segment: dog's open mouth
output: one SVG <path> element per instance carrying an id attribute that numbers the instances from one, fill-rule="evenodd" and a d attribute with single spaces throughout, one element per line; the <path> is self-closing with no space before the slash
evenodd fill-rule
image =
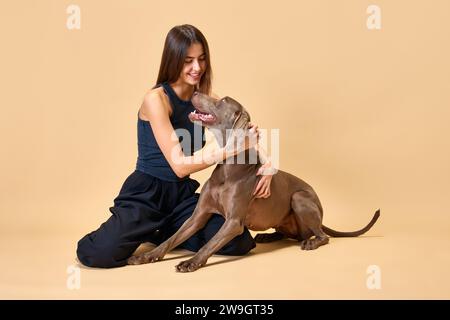
<path id="1" fill-rule="evenodd" d="M 200 121 L 206 124 L 210 124 L 215 122 L 216 121 L 216 117 L 212 114 L 204 112 L 198 111 L 200 110 L 195 109 L 193 113 L 192 111 L 189 115 L 189 119 L 192 121 Z"/>

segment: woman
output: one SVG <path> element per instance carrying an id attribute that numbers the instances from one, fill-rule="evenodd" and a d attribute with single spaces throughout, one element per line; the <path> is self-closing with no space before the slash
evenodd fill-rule
<path id="1" fill-rule="evenodd" d="M 125 181 L 110 210 L 113 215 L 96 230 L 86 235 L 78 242 L 77 257 L 85 266 L 106 268 L 123 266 L 138 246 L 144 242 L 159 244 L 169 238 L 192 214 L 196 206 L 199 196 L 195 191 L 200 186 L 198 182 L 189 178 L 189 174 L 206 168 L 238 152 L 236 149 L 217 149 L 207 152 L 200 161 L 186 150 L 196 151 L 203 145 L 203 128 L 196 127 L 188 118 L 188 114 L 194 109 L 190 99 L 195 89 L 206 94 L 211 94 L 211 70 L 208 44 L 202 33 L 192 25 L 182 25 L 171 28 L 166 39 L 156 86 L 146 94 L 138 115 L 138 157 L 136 169 Z M 215 214 L 204 228 L 182 244 L 181 248 L 197 251 L 219 230 L 224 221 L 224 217 Z M 234 239 L 217 253 L 226 255 L 244 255 L 256 246 L 249 232 L 246 228 L 244 233 Z M 256 197 L 269 197 L 271 176 L 262 176 L 255 191 Z M 194 138 L 189 141 L 180 141 L 172 138 L 178 130 L 187 130 Z M 201 132 L 200 143 L 194 143 L 196 132 Z M 257 127 L 253 126 L 250 131 L 256 141 Z M 246 144 L 243 149 L 251 146 Z"/>

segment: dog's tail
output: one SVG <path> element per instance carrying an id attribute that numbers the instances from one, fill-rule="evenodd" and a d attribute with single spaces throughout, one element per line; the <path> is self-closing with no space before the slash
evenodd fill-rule
<path id="1" fill-rule="evenodd" d="M 323 231 L 328 235 L 332 237 L 356 237 L 361 235 L 365 233 L 372 228 L 372 227 L 376 222 L 380 215 L 380 209 L 378 209 L 375 213 L 372 219 L 367 226 L 357 231 L 349 232 L 344 232 L 336 231 L 327 227 L 323 225 L 322 226 Z"/>

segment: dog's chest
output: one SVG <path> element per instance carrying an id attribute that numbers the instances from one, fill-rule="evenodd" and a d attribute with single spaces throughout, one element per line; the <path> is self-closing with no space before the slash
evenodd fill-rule
<path id="1" fill-rule="evenodd" d="M 276 206 L 272 206 L 271 202 L 264 199 L 254 199 L 249 203 L 245 217 L 244 223 L 247 228 L 254 231 L 261 231 L 278 226 L 280 222 L 285 215 L 283 212 L 280 212 L 280 208 Z"/>
<path id="2" fill-rule="evenodd" d="M 208 191 L 208 197 L 207 201 L 221 213 L 224 217 L 228 217 L 231 214 L 236 214 L 240 215 L 247 211 L 248 205 L 251 199 L 251 190 L 243 183 L 238 183 L 228 180 L 219 180 L 218 179 L 210 181 Z"/>

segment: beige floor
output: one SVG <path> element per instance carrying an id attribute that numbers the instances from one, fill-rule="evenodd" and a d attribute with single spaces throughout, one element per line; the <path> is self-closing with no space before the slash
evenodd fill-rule
<path id="1" fill-rule="evenodd" d="M 271 244 L 260 244 L 246 258 L 213 256 L 206 267 L 188 275 L 174 272 L 174 266 L 191 252 L 181 250 L 170 254 L 164 261 L 154 264 L 113 269 L 92 269 L 81 266 L 77 263 L 74 254 L 78 234 L 35 236 L 2 235 L 0 241 L 1 262 L 0 285 L 0 298 L 5 299 L 450 299 L 450 293 L 450 258 L 449 233 L 430 233 L 425 234 L 409 233 L 383 234 L 374 227 L 365 237 L 332 239 L 330 244 L 312 252 L 300 251 L 296 242 L 286 240 Z M 366 282 L 369 276 L 367 268 L 376 264 L 381 272 L 381 289 L 368 289 Z M 79 267 L 80 289 L 69 289 L 67 285 L 75 283 L 76 269 L 70 266 Z M 148 250 L 150 246 L 144 245 L 138 250 Z"/>

